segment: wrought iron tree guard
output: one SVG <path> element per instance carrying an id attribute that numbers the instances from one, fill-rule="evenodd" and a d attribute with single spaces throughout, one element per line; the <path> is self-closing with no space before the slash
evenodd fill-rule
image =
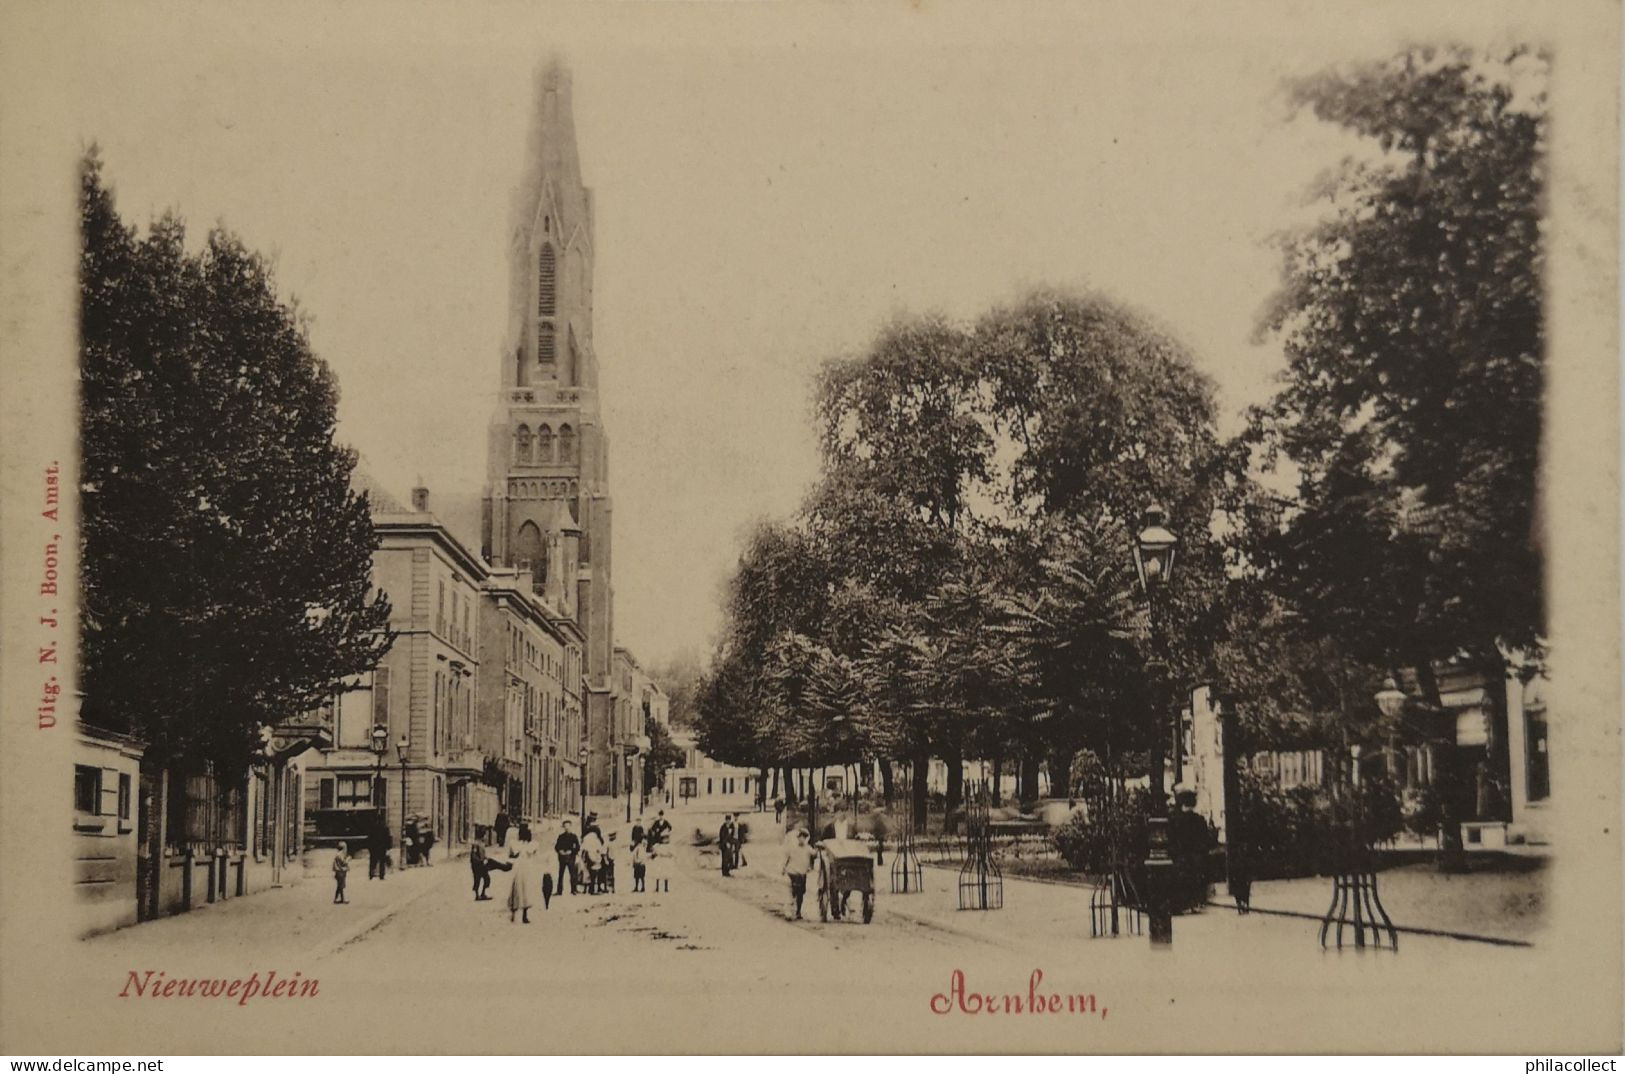
<path id="1" fill-rule="evenodd" d="M 1351 818 L 1344 827 L 1338 870 L 1334 876 L 1332 898 L 1319 929 L 1319 944 L 1327 947 L 1329 935 L 1333 936 L 1338 949 L 1343 949 L 1345 929 L 1352 931 L 1352 945 L 1359 950 L 1368 947 L 1397 951 L 1398 939 L 1397 931 L 1381 902 L 1369 843 L 1365 836 L 1362 805 L 1358 785 L 1339 778 L 1338 798 L 1350 805 Z"/>
<path id="2" fill-rule="evenodd" d="M 990 793 L 986 781 L 976 781 L 971 784 L 966 797 L 966 858 L 959 874 L 958 891 L 960 910 L 990 910 L 1003 909 L 1003 886 L 1002 873 L 991 853 Z"/>
<path id="3" fill-rule="evenodd" d="M 916 852 L 915 839 L 916 814 L 912 789 L 912 773 L 901 782 L 905 802 L 905 822 L 894 849 L 891 870 L 891 891 L 895 894 L 920 893 L 923 889 L 923 868 Z"/>
<path id="4" fill-rule="evenodd" d="M 1111 790 L 1086 803 L 1091 823 L 1105 823 L 1108 834 L 1108 868 L 1100 881 L 1090 892 L 1091 938 L 1140 935 L 1143 931 L 1142 903 L 1126 865 L 1120 839 L 1119 791 L 1115 784 Z"/>

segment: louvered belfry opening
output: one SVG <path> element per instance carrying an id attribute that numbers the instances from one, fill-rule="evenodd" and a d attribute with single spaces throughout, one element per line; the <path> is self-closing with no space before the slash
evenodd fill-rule
<path id="1" fill-rule="evenodd" d="M 537 352 L 539 365 L 550 366 L 556 362 L 556 330 L 555 326 L 557 281 L 556 256 L 551 243 L 544 243 L 540 249 L 538 269 L 537 310 L 538 319 L 537 336 Z"/>

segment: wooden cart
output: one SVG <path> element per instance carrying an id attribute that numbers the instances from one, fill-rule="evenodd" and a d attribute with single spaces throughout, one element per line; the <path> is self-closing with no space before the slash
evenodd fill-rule
<path id="1" fill-rule="evenodd" d="M 821 921 L 840 920 L 850 912 L 848 901 L 853 893 L 861 893 L 861 911 L 863 923 L 872 921 L 875 906 L 874 861 L 872 852 L 865 843 L 845 840 L 827 840 L 819 848 L 818 901 Z"/>

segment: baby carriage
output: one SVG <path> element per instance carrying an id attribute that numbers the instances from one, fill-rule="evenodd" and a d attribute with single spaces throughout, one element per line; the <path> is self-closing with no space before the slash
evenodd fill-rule
<path id="1" fill-rule="evenodd" d="M 598 889 L 600 893 L 613 893 L 615 889 L 615 863 L 613 858 L 606 854 L 601 860 L 598 870 Z"/>

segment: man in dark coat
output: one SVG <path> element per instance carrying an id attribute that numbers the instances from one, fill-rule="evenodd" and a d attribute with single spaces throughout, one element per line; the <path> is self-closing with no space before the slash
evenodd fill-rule
<path id="1" fill-rule="evenodd" d="M 506 846 L 505 837 L 511 826 L 511 821 L 504 809 L 498 813 L 494 821 L 495 845 L 499 848 Z"/>
<path id="2" fill-rule="evenodd" d="M 734 866 L 738 843 L 738 832 L 732 814 L 726 814 L 718 835 L 718 842 L 721 858 L 721 871 L 723 876 L 730 876 Z"/>
<path id="3" fill-rule="evenodd" d="M 667 842 L 673 825 L 665 818 L 664 810 L 658 812 L 656 821 L 651 825 L 648 835 L 649 844 L 658 845 Z"/>
<path id="4" fill-rule="evenodd" d="M 383 879 L 386 875 L 388 855 L 392 842 L 387 824 L 383 817 L 379 816 L 375 820 L 368 835 L 367 844 L 369 859 L 369 880 L 373 878 Z"/>
<path id="5" fill-rule="evenodd" d="M 555 843 L 555 850 L 559 864 L 557 894 L 563 895 L 566 874 L 568 874 L 570 891 L 574 895 L 578 890 L 576 862 L 581 846 L 580 839 L 572 830 L 572 821 L 564 820 L 562 831 Z"/>

